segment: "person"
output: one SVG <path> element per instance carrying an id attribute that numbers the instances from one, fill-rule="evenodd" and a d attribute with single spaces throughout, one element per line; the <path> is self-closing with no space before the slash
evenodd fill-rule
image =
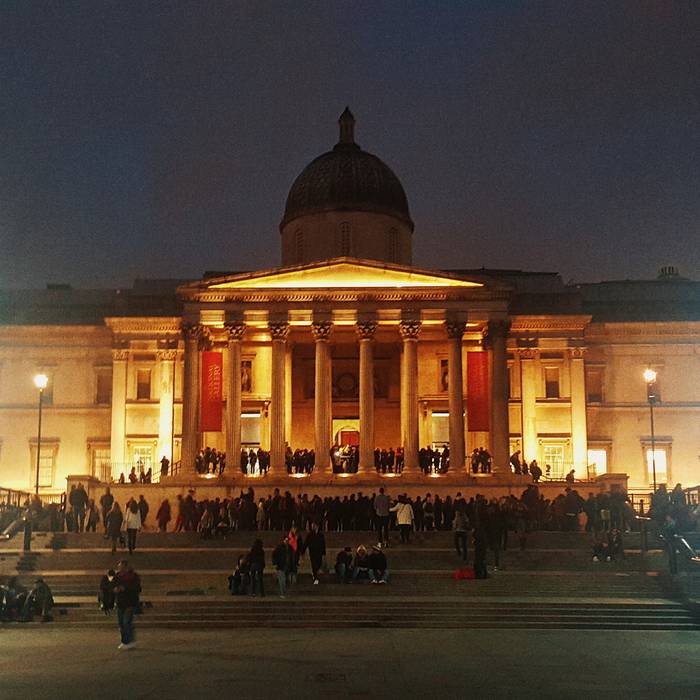
<path id="1" fill-rule="evenodd" d="M 466 564 L 468 556 L 467 533 L 469 529 L 469 522 L 465 508 L 460 507 L 455 510 L 452 526 L 454 533 L 454 542 L 457 555 L 462 557 L 463 562 Z"/>
<path id="2" fill-rule="evenodd" d="M 353 559 L 351 551 L 351 547 L 345 547 L 337 553 L 335 565 L 335 570 L 337 578 L 340 583 L 347 583 L 351 580 L 353 571 L 352 563 Z"/>
<path id="3" fill-rule="evenodd" d="M 542 475 L 542 471 L 538 464 L 536 460 L 533 460 L 530 464 L 530 473 L 532 477 L 533 483 L 538 483 Z"/>
<path id="4" fill-rule="evenodd" d="M 115 594 L 114 589 L 115 585 L 115 578 L 116 574 L 113 568 L 111 569 L 101 578 L 98 593 L 98 603 L 101 610 L 107 615 L 111 613 L 115 605 Z"/>
<path id="5" fill-rule="evenodd" d="M 131 499 L 126 514 L 125 525 L 127 532 L 127 541 L 129 553 L 133 554 L 136 544 L 136 537 L 137 533 L 141 527 L 141 517 L 138 504 L 135 500 Z"/>
<path id="6" fill-rule="evenodd" d="M 261 597 L 265 597 L 263 576 L 265 565 L 265 557 L 262 540 L 256 539 L 253 544 L 247 558 L 250 565 L 251 594 L 254 598 L 259 590 Z"/>
<path id="7" fill-rule="evenodd" d="M 487 537 L 485 529 L 481 524 L 477 524 L 474 530 L 473 536 L 474 542 L 474 571 L 476 579 L 484 579 L 488 578 L 486 562 L 487 548 Z"/>
<path id="8" fill-rule="evenodd" d="M 279 591 L 279 595 L 282 599 L 286 598 L 287 588 L 287 578 L 291 570 L 294 553 L 289 543 L 289 538 L 285 536 L 272 553 L 272 562 L 276 569 Z"/>
<path id="9" fill-rule="evenodd" d="M 88 500 L 87 513 L 87 518 L 86 516 L 87 523 L 85 529 L 86 532 L 96 532 L 97 523 L 99 522 L 100 518 L 99 512 L 93 499 Z"/>
<path id="10" fill-rule="evenodd" d="M 41 622 L 48 622 L 52 620 L 51 613 L 54 603 L 52 593 L 50 588 L 41 577 L 35 580 L 35 585 L 27 595 L 24 602 L 20 616 L 21 621 L 31 621 L 34 615 L 41 615 Z"/>
<path id="11" fill-rule="evenodd" d="M 575 482 L 575 471 L 576 470 L 572 469 L 566 475 L 565 479 L 566 483 L 570 486 L 573 486 Z"/>
<path id="12" fill-rule="evenodd" d="M 71 489 L 69 496 L 69 503 L 72 507 L 76 518 L 76 532 L 84 532 L 85 513 L 88 501 L 88 494 L 80 481 L 76 487 Z"/>
<path id="13" fill-rule="evenodd" d="M 397 522 L 400 532 L 401 543 L 410 544 L 410 532 L 413 526 L 414 518 L 413 508 L 404 496 L 400 496 L 398 503 L 391 508 L 389 512 L 396 512 Z"/>
<path id="14" fill-rule="evenodd" d="M 170 464 L 169 460 L 164 454 L 160 462 L 161 466 L 161 477 L 167 477 L 169 470 Z"/>
<path id="15" fill-rule="evenodd" d="M 106 487 L 105 493 L 101 496 L 100 501 L 100 505 L 101 509 L 103 526 L 106 531 L 107 525 L 107 516 L 111 509 L 114 502 L 114 498 L 110 491 L 110 487 Z"/>
<path id="16" fill-rule="evenodd" d="M 145 521 L 150 509 L 149 505 L 145 499 L 143 495 L 139 495 L 138 507 L 141 518 L 141 527 L 145 529 Z"/>
<path id="17" fill-rule="evenodd" d="M 380 486 L 379 492 L 374 499 L 374 507 L 376 519 L 376 523 L 378 534 L 378 543 L 386 547 L 389 543 L 389 534 L 390 502 L 389 498 L 385 493 L 384 488 Z"/>
<path id="18" fill-rule="evenodd" d="M 229 585 L 232 595 L 247 595 L 251 584 L 250 573 L 250 564 L 247 556 L 243 555 L 238 558 L 237 565 L 231 577 L 229 577 Z"/>
<path id="19" fill-rule="evenodd" d="M 323 559 L 326 554 L 325 538 L 323 534 L 320 530 L 317 522 L 313 522 L 311 526 L 311 530 L 308 534 L 304 543 L 302 554 L 308 550 L 312 573 L 314 586 L 319 584 L 319 573 L 323 564 Z"/>
<path id="20" fill-rule="evenodd" d="M 678 573 L 676 545 L 675 539 L 678 534 L 677 525 L 673 517 L 668 512 L 665 517 L 661 532 L 667 550 L 670 574 L 674 575 Z"/>
<path id="21" fill-rule="evenodd" d="M 171 509 L 170 504 L 168 499 L 166 497 L 160 505 L 156 515 L 156 519 L 158 523 L 159 531 L 163 533 L 167 531 L 167 526 L 171 518 Z"/>
<path id="22" fill-rule="evenodd" d="M 353 572 L 352 574 L 353 580 L 364 579 L 369 579 L 369 560 L 366 548 L 362 545 L 358 545 L 353 562 Z"/>
<path id="23" fill-rule="evenodd" d="M 382 550 L 381 545 L 378 544 L 373 546 L 368 562 L 369 566 L 369 575 L 371 583 L 376 584 L 387 584 L 389 575 L 386 556 Z"/>
<path id="24" fill-rule="evenodd" d="M 18 583 L 17 578 L 13 576 L 8 581 L 6 585 L 0 587 L 0 618 L 4 621 L 12 621 L 19 618 L 28 594 L 25 588 Z"/>
<path id="25" fill-rule="evenodd" d="M 518 474 L 522 473 L 520 457 L 521 451 L 517 450 L 510 456 L 509 460 L 513 473 Z"/>
<path id="26" fill-rule="evenodd" d="M 132 649 L 135 644 L 134 616 L 139 605 L 139 596 L 141 592 L 141 583 L 138 574 L 131 568 L 126 560 L 122 560 L 118 564 L 117 572 L 114 579 L 114 590 L 116 598 L 117 615 L 120 634 L 120 643 L 117 649 L 124 650 Z"/>
<path id="27" fill-rule="evenodd" d="M 121 530 L 122 532 L 123 519 L 123 515 L 118 502 L 114 501 L 111 509 L 107 516 L 106 523 L 106 533 L 108 537 L 112 542 L 112 554 L 116 552 L 117 541 L 122 539 Z"/>

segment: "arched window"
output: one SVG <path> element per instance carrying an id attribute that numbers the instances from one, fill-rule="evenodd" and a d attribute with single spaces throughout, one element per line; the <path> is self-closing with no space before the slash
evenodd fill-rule
<path id="1" fill-rule="evenodd" d="M 294 234 L 295 258 L 297 263 L 302 263 L 304 260 L 304 248 L 303 233 L 301 229 L 297 229 Z"/>
<path id="2" fill-rule="evenodd" d="M 340 224 L 340 251 L 342 256 L 350 256 L 352 253 L 352 242 L 350 225 L 347 221 Z"/>

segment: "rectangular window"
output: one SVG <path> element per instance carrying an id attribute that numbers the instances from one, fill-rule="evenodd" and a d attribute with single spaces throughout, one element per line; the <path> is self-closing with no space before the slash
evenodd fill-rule
<path id="1" fill-rule="evenodd" d="M 449 445 L 449 413 L 441 412 L 432 412 L 432 449 L 442 449 L 445 445 Z"/>
<path id="2" fill-rule="evenodd" d="M 103 370 L 101 369 L 96 371 L 96 392 L 95 403 L 101 405 L 108 405 L 111 403 L 112 385 L 112 376 L 110 370 Z"/>
<path id="3" fill-rule="evenodd" d="M 590 477 L 601 475 L 607 473 L 607 450 L 600 448 L 594 448 L 592 449 L 588 449 L 587 454 L 588 469 Z"/>
<path id="4" fill-rule="evenodd" d="M 600 369 L 588 369 L 586 373 L 586 385 L 587 399 L 588 403 L 602 403 L 603 399 L 603 371 Z"/>
<path id="5" fill-rule="evenodd" d="M 667 483 L 668 477 L 668 449 L 656 447 L 653 451 L 650 447 L 645 449 L 646 460 L 647 462 L 648 484 L 653 484 L 654 480 L 654 471 L 656 472 L 656 484 Z"/>
<path id="6" fill-rule="evenodd" d="M 151 398 L 151 369 L 137 369 L 137 393 L 136 398 L 139 400 L 147 400 Z"/>
<path id="7" fill-rule="evenodd" d="M 242 393 L 252 393 L 253 389 L 253 364 L 252 360 L 241 360 L 241 389 Z"/>
<path id="8" fill-rule="evenodd" d="M 544 370 L 545 394 L 545 398 L 550 399 L 556 399 L 560 398 L 560 392 L 559 369 L 558 367 L 545 367 Z"/>
<path id="9" fill-rule="evenodd" d="M 449 367 L 447 359 L 440 359 L 439 364 L 439 383 L 438 388 L 440 392 L 447 392 L 449 387 Z"/>
<path id="10" fill-rule="evenodd" d="M 50 488 L 54 487 L 56 460 L 58 448 L 58 444 L 54 442 L 50 442 L 46 443 L 42 441 L 39 460 L 39 488 Z M 31 480 L 32 487 L 35 483 L 36 479 L 37 453 L 37 445 L 35 441 L 30 447 L 30 458 L 31 462 L 30 466 Z"/>
<path id="11" fill-rule="evenodd" d="M 545 475 L 551 479 L 563 479 L 565 475 L 564 452 L 565 449 L 563 445 L 553 444 L 545 444 L 543 447 L 543 460 L 545 465 L 544 470 Z"/>
<path id="12" fill-rule="evenodd" d="M 253 448 L 257 449 L 260 445 L 261 433 L 261 421 L 259 413 L 241 413 L 241 445 L 248 449 Z"/>
<path id="13" fill-rule="evenodd" d="M 111 463 L 110 458 L 111 452 L 108 446 L 102 446 L 98 447 L 93 447 L 91 451 L 92 459 L 92 475 L 104 482 L 108 482 L 112 479 Z"/>

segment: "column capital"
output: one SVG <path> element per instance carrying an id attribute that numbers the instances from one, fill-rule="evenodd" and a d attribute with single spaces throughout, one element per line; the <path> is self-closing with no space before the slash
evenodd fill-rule
<path id="1" fill-rule="evenodd" d="M 374 321 L 358 321 L 355 328 L 357 335 L 360 340 L 372 340 L 374 336 L 378 324 Z"/>
<path id="2" fill-rule="evenodd" d="M 177 349 L 158 349 L 156 352 L 156 356 L 158 361 L 175 361 L 177 354 Z"/>
<path id="3" fill-rule="evenodd" d="M 329 321 L 319 321 L 312 323 L 311 327 L 313 336 L 316 342 L 325 341 L 329 340 L 332 330 L 332 323 Z"/>
<path id="4" fill-rule="evenodd" d="M 538 350 L 534 348 L 517 348 L 515 351 L 520 360 L 532 360 L 536 359 L 538 354 Z"/>
<path id="5" fill-rule="evenodd" d="M 487 346 L 492 344 L 496 338 L 505 339 L 507 337 L 511 327 L 511 321 L 508 319 L 499 319 L 497 320 L 491 320 L 487 322 L 484 334 L 484 341 Z"/>
<path id="6" fill-rule="evenodd" d="M 229 342 L 234 341 L 241 341 L 244 335 L 246 328 L 245 323 L 241 322 L 232 322 L 230 323 L 225 323 L 224 326 L 227 336 Z"/>
<path id="7" fill-rule="evenodd" d="M 453 339 L 457 339 L 461 340 L 464 334 L 466 327 L 466 323 L 459 321 L 449 320 L 445 322 L 445 326 L 448 338 Z"/>
<path id="8" fill-rule="evenodd" d="M 196 341 L 200 349 L 203 349 L 209 345 L 210 339 L 210 334 L 209 330 L 206 326 L 196 323 L 182 323 L 182 331 L 186 341 Z"/>
<path id="9" fill-rule="evenodd" d="M 268 328 L 271 336 L 272 341 L 286 341 L 290 331 L 290 327 L 288 322 L 273 322 L 268 324 Z"/>
<path id="10" fill-rule="evenodd" d="M 129 351 L 128 348 L 112 348 L 111 352 L 113 361 L 124 361 L 128 360 Z"/>
<path id="11" fill-rule="evenodd" d="M 404 341 L 411 340 L 417 340 L 421 330 L 421 321 L 417 320 L 406 320 L 400 322 L 399 329 L 401 336 Z"/>
<path id="12" fill-rule="evenodd" d="M 568 349 L 570 359 L 584 359 L 585 353 L 587 352 L 587 348 L 578 346 L 580 347 L 572 347 Z"/>

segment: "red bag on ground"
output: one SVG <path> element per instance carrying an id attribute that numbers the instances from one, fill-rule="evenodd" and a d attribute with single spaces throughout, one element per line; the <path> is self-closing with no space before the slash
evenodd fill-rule
<path id="1" fill-rule="evenodd" d="M 464 567 L 454 571 L 453 576 L 454 580 L 473 580 L 476 578 L 475 573 L 473 569 L 469 567 Z"/>

